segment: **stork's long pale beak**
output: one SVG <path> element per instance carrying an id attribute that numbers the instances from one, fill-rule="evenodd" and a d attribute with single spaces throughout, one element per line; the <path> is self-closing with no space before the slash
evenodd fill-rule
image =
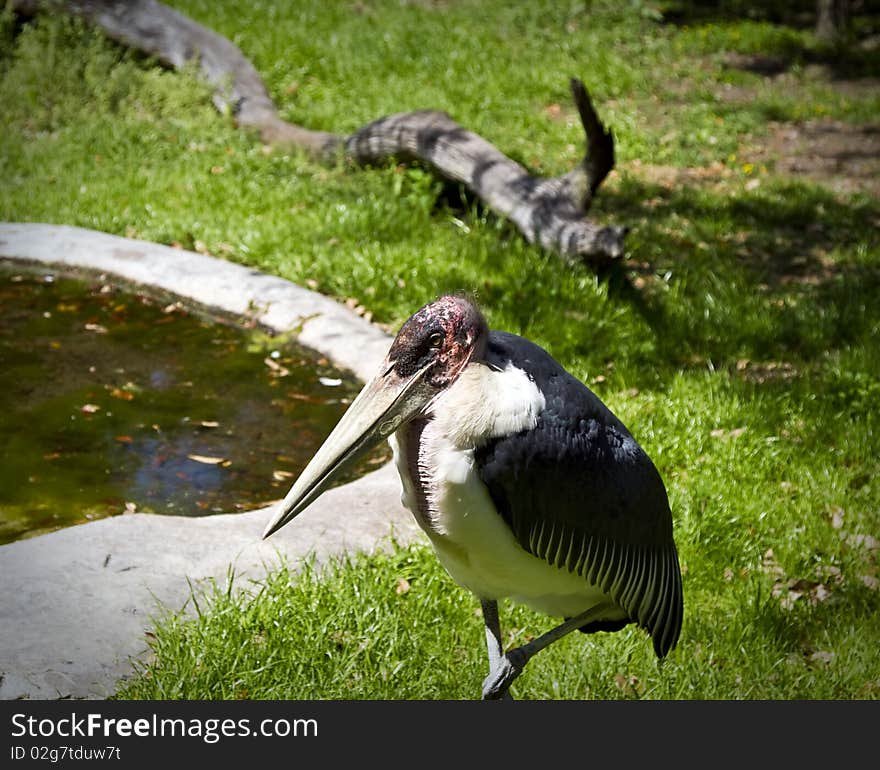
<path id="1" fill-rule="evenodd" d="M 390 435 L 402 424 L 420 411 L 437 392 L 423 380 L 427 366 L 406 377 L 400 376 L 394 369 L 394 365 L 386 359 L 377 376 L 367 383 L 301 474 L 280 504 L 263 534 L 264 540 L 289 522 L 310 504 L 344 471 Z"/>

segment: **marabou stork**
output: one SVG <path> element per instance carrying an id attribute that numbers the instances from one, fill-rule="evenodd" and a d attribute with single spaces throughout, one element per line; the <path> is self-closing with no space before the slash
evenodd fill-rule
<path id="1" fill-rule="evenodd" d="M 616 631 L 634 622 L 651 634 L 655 653 L 662 658 L 675 646 L 681 629 L 683 607 L 680 571 L 665 487 L 653 463 L 623 424 L 592 391 L 568 373 L 542 348 L 515 334 L 490 330 L 475 304 L 459 296 L 445 296 L 419 309 L 401 328 L 376 376 L 365 386 L 277 508 L 263 535 L 268 537 L 309 506 L 341 471 L 386 438 L 390 442 L 402 484 L 402 502 L 414 515 L 449 574 L 481 600 L 491 672 L 483 683 L 483 699 L 508 697 L 508 687 L 535 653 L 571 631 Z M 548 615 L 566 619 L 559 626 L 528 643 L 504 653 L 496 600 L 507 596 Z"/>

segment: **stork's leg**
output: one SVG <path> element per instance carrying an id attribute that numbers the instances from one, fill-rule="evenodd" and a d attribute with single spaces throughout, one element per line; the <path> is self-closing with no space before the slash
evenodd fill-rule
<path id="1" fill-rule="evenodd" d="M 597 619 L 609 608 L 605 605 L 598 605 L 573 618 L 567 620 L 558 626 L 526 644 L 512 650 L 505 654 L 491 672 L 483 684 L 483 699 L 498 699 L 506 697 L 510 686 L 532 657 L 546 647 L 571 632 Z"/>
<path id="2" fill-rule="evenodd" d="M 489 662 L 490 674 L 496 669 L 503 656 L 503 648 L 501 640 L 500 622 L 499 619 L 497 601 L 480 599 L 485 627 L 487 649 Z"/>
<path id="3" fill-rule="evenodd" d="M 504 656 L 501 635 L 497 601 L 493 600 L 480 599 L 484 621 L 489 665 L 489 674 L 484 683 L 484 696 L 485 694 L 485 683 L 493 681 L 499 668 L 503 663 Z M 511 698 L 508 692 L 499 697 Z"/>

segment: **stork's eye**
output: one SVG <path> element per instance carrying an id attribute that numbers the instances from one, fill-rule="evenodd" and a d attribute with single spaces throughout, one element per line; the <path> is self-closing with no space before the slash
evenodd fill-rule
<path id="1" fill-rule="evenodd" d="M 439 348 L 443 340 L 443 336 L 440 332 L 435 332 L 430 335 L 429 339 L 429 343 L 431 348 Z"/>

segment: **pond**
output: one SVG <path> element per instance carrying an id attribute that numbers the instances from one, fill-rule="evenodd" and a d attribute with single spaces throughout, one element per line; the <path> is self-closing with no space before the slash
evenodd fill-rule
<path id="1" fill-rule="evenodd" d="M 0 259 L 0 544 L 108 515 L 142 512 L 195 516 L 248 510 L 281 498 L 355 396 L 361 384 L 316 353 L 282 337 L 274 337 L 239 320 L 212 317 L 169 296 L 130 289 L 104 276 L 72 275 Z M 356 477 L 388 460 L 391 451 L 384 447 L 365 459 L 344 481 Z"/>

